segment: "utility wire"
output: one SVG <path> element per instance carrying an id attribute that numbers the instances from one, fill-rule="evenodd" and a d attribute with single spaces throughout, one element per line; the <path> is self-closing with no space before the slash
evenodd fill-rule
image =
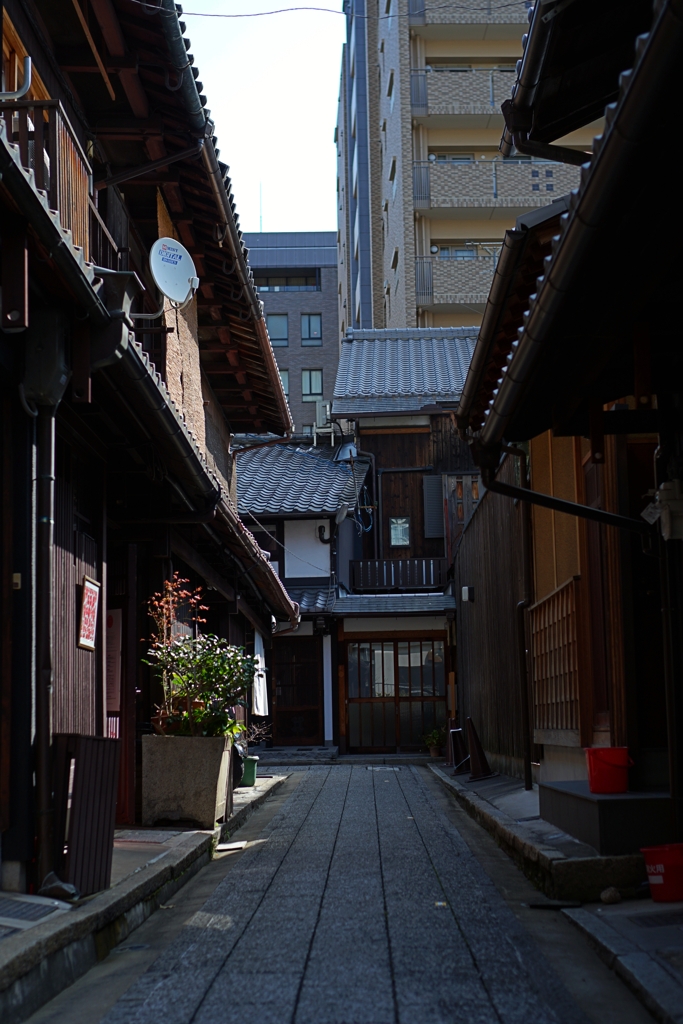
<path id="1" fill-rule="evenodd" d="M 197 17 L 231 19 L 257 18 L 292 12 L 309 11 L 328 13 L 346 16 L 346 12 L 342 10 L 315 6 L 297 6 L 266 11 L 242 13 L 222 13 L 190 11 L 183 9 L 182 17 Z M 480 12 L 489 14 L 501 10 L 513 7 L 528 6 L 528 0 L 515 0 L 507 3 L 477 7 L 461 4 L 441 4 L 425 8 L 420 14 L 426 14 L 440 10 L 459 10 L 475 13 Z M 128 2 L 143 7 L 148 15 L 157 13 L 169 17 L 176 15 L 164 10 L 158 5 L 145 0 L 128 0 Z M 415 17 L 415 14 L 398 12 L 382 15 L 362 15 L 354 13 L 353 17 L 362 20 L 389 21 L 396 17 Z"/>

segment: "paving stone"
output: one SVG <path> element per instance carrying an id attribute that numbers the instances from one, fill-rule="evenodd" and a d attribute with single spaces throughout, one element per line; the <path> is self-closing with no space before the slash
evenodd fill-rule
<path id="1" fill-rule="evenodd" d="M 455 828 L 442 816 L 414 767 L 388 773 L 341 765 L 308 769 L 292 797 L 231 871 L 171 947 L 123 997 L 102 1024 L 230 1024 L 252 1019 L 262 1024 L 476 1024 L 585 1024 L 585 1019 L 495 889 Z"/>

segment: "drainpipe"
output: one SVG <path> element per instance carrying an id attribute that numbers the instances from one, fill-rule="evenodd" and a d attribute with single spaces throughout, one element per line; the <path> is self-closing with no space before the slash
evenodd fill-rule
<path id="1" fill-rule="evenodd" d="M 55 406 L 39 405 L 37 419 L 37 501 L 36 614 L 36 725 L 35 748 L 38 855 L 38 878 L 41 883 L 53 869 L 53 835 L 54 813 L 52 797 L 52 748 L 51 743 L 53 668 L 53 556 L 55 471 Z"/>
<path id="2" fill-rule="evenodd" d="M 531 603 L 532 586 L 531 555 L 530 505 L 526 502 L 522 502 L 522 537 L 523 583 L 524 598 L 518 602 L 516 607 L 521 706 L 522 714 L 522 733 L 524 772 L 524 790 L 533 790 L 532 755 L 531 707 L 529 688 L 526 624 L 525 611 Z M 529 485 L 526 454 L 523 449 L 512 446 L 503 446 L 503 451 L 519 459 L 521 486 L 527 490 Z"/>

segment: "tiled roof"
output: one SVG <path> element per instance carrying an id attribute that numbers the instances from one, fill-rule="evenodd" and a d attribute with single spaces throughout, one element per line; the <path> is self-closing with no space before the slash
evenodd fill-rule
<path id="1" fill-rule="evenodd" d="M 336 448 L 277 444 L 244 451 L 236 456 L 237 473 L 238 507 L 241 515 L 256 514 L 313 513 L 335 514 L 342 504 L 348 504 L 351 509 L 355 508 L 358 492 L 364 481 L 370 464 L 363 460 L 355 461 L 353 474 L 350 463 L 332 461 Z"/>
<path id="2" fill-rule="evenodd" d="M 334 587 L 298 587 L 288 586 L 287 591 L 292 601 L 299 604 L 302 615 L 311 614 L 332 614 L 336 616 L 368 614 L 397 616 L 403 614 L 437 614 L 449 611 L 454 611 L 456 607 L 455 598 L 448 594 L 353 594 L 339 595 Z"/>
<path id="3" fill-rule="evenodd" d="M 380 614 L 393 616 L 403 614 L 436 614 L 447 611 L 455 611 L 456 605 L 454 597 L 448 594 L 363 595 L 350 594 L 338 598 L 334 607 L 334 615 Z"/>
<path id="4" fill-rule="evenodd" d="M 301 615 L 312 614 L 324 614 L 333 610 L 335 603 L 335 587 L 318 588 L 306 587 L 296 587 L 288 586 L 287 591 L 292 601 L 299 603 Z"/>
<path id="5" fill-rule="evenodd" d="M 340 361 L 334 394 L 333 411 L 334 415 L 355 415 L 398 412 L 415 412 L 437 404 L 456 403 L 462 391 L 477 336 L 476 328 L 424 328 L 410 330 L 350 331 L 342 341 Z"/>

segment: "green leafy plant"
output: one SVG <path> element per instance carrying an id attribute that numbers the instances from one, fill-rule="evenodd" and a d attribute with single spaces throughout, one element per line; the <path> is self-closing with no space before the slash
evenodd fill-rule
<path id="1" fill-rule="evenodd" d="M 208 608 L 201 603 L 201 589 L 187 590 L 187 581 L 175 574 L 172 580 L 165 582 L 163 592 L 153 595 L 147 605 L 157 628 L 145 661 L 156 670 L 163 688 L 163 703 L 157 707 L 155 727 L 159 732 L 198 736 L 238 735 L 245 728 L 235 719 L 234 710 L 236 706 L 246 706 L 246 699 L 254 677 L 256 659 L 227 641 L 212 634 L 199 634 L 197 625 L 206 621 L 200 614 Z M 179 613 L 183 614 L 185 622 L 179 620 Z"/>
<path id="2" fill-rule="evenodd" d="M 437 747 L 439 748 L 443 746 L 446 738 L 446 731 L 445 727 L 442 727 L 434 729 L 422 737 L 424 744 L 429 748 Z"/>

